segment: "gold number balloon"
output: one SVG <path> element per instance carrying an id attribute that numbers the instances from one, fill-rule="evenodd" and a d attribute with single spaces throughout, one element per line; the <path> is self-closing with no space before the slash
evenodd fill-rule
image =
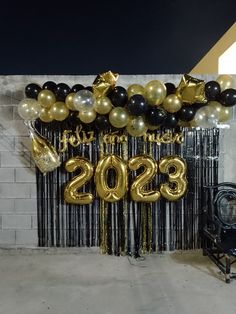
<path id="1" fill-rule="evenodd" d="M 136 177 L 136 178 L 132 184 L 130 190 L 131 196 L 134 201 L 139 202 L 154 202 L 160 199 L 160 192 L 151 190 L 147 191 L 145 188 L 146 185 L 151 182 L 154 176 L 156 175 L 157 171 L 157 163 L 151 157 L 145 156 L 135 156 L 129 160 L 129 168 L 132 170 L 137 170 L 141 167 L 144 167 L 144 171 Z"/>
<path id="2" fill-rule="evenodd" d="M 87 160 L 84 158 L 80 157 L 76 156 L 78 157 L 73 157 L 68 160 L 65 165 L 65 169 L 69 172 L 73 172 L 78 169 L 82 170 L 81 171 L 80 174 L 76 176 L 70 181 L 67 184 L 64 191 L 64 198 L 67 203 L 83 205 L 92 203 L 93 199 L 93 195 L 91 193 L 79 192 L 78 190 L 87 182 L 92 178 L 93 174 L 93 167 L 91 163 Z"/>
<path id="3" fill-rule="evenodd" d="M 121 199 L 126 193 L 128 184 L 127 179 L 127 167 L 125 162 L 119 157 L 115 155 L 108 155 L 101 159 L 98 163 L 95 173 L 95 181 L 97 192 L 100 198 L 108 202 L 115 202 Z M 113 187 L 109 186 L 108 181 L 108 169 L 112 169 L 115 171 L 116 175 L 115 179 L 115 183 Z"/>
<path id="4" fill-rule="evenodd" d="M 187 181 L 186 176 L 187 166 L 185 162 L 181 157 L 177 156 L 165 156 L 160 160 L 159 164 L 159 168 L 161 173 L 168 174 L 169 178 L 168 183 L 161 184 L 160 187 L 160 191 L 163 197 L 170 201 L 176 201 L 182 197 L 186 193 L 187 189 Z"/>

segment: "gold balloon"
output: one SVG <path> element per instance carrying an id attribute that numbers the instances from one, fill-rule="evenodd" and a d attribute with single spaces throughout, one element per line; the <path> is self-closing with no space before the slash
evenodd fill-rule
<path id="1" fill-rule="evenodd" d="M 98 192 L 99 197 L 108 202 L 115 202 L 121 199 L 125 194 L 127 190 L 128 185 L 127 174 L 127 167 L 125 162 L 119 157 L 115 155 L 109 155 L 104 157 L 99 161 L 96 169 L 94 178 L 96 186 L 97 194 Z M 107 181 L 108 179 L 108 169 L 113 169 L 116 173 L 114 186 L 110 187 Z"/>
<path id="2" fill-rule="evenodd" d="M 87 124 L 93 122 L 96 118 L 96 112 L 94 110 L 90 110 L 88 111 L 80 111 L 78 116 L 81 121 Z"/>
<path id="3" fill-rule="evenodd" d="M 112 104 L 109 98 L 105 96 L 101 97 L 99 97 L 95 103 L 94 106 L 94 110 L 98 113 L 104 115 L 109 113 L 112 109 Z"/>
<path id="4" fill-rule="evenodd" d="M 40 91 L 40 93 L 38 95 L 38 101 L 40 105 L 44 108 L 50 109 L 49 108 L 56 102 L 56 98 L 53 92 L 49 90 L 45 90 L 47 89 Z"/>
<path id="5" fill-rule="evenodd" d="M 129 168 L 132 170 L 137 171 L 139 168 L 144 167 L 144 169 L 141 174 L 138 175 L 133 182 L 130 189 L 131 196 L 134 201 L 139 202 L 155 202 L 159 200 L 161 196 L 159 191 L 149 190 L 147 190 L 147 185 L 152 182 L 153 179 L 157 172 L 157 164 L 155 160 L 148 156 L 143 155 L 145 156 L 138 156 L 132 157 L 129 161 Z"/>
<path id="6" fill-rule="evenodd" d="M 164 174 L 168 174 L 169 179 L 168 180 L 169 182 L 160 185 L 160 189 L 161 195 L 165 198 L 170 201 L 176 201 L 185 195 L 185 194 L 187 190 L 187 181 L 186 177 L 187 167 L 185 160 L 178 156 L 165 156 L 160 160 L 159 165 L 160 172 Z"/>
<path id="7" fill-rule="evenodd" d="M 143 136 L 146 132 L 148 128 L 144 121 L 143 117 L 140 116 L 131 118 L 130 119 L 126 127 L 127 132 L 132 136 L 137 137 Z"/>
<path id="8" fill-rule="evenodd" d="M 233 115 L 233 108 L 231 107 L 226 107 L 222 106 L 222 109 L 219 115 L 219 122 L 226 122 L 230 120 Z"/>
<path id="9" fill-rule="evenodd" d="M 32 141 L 32 156 L 34 160 L 36 165 L 43 174 L 45 174 L 48 172 L 55 170 L 61 164 L 59 156 L 56 151 L 56 150 L 52 144 L 46 139 L 41 136 L 35 129 L 32 125 L 33 124 L 26 124 L 28 125 L 30 137 Z"/>
<path id="10" fill-rule="evenodd" d="M 64 191 L 64 198 L 67 203 L 83 205 L 92 203 L 92 202 L 94 198 L 92 193 L 84 192 L 77 191 L 81 188 L 92 178 L 93 174 L 93 165 L 86 159 L 82 157 L 76 156 L 78 157 L 73 157 L 68 160 L 65 165 L 65 169 L 69 172 L 73 172 L 79 169 L 80 169 L 80 173 L 67 183 L 65 188 Z"/>
<path id="11" fill-rule="evenodd" d="M 167 91 L 166 90 L 166 86 L 161 82 L 157 80 L 153 80 L 146 84 L 145 89 L 145 97 L 147 101 L 150 105 L 160 105 L 164 100 L 166 96 Z"/>
<path id="12" fill-rule="evenodd" d="M 122 128 L 126 126 L 129 120 L 129 115 L 127 109 L 126 109 L 122 107 L 117 107 L 113 109 L 112 109 L 109 115 L 109 120 L 112 126 L 116 127 L 117 128 Z"/>
<path id="13" fill-rule="evenodd" d="M 27 98 L 22 100 L 21 100 L 18 106 L 18 112 L 20 116 L 20 117 L 26 121 L 31 121 L 37 119 L 39 116 L 41 111 L 41 107 L 38 102 L 34 99 Z"/>
<path id="14" fill-rule="evenodd" d="M 65 103 L 66 105 L 69 110 L 76 111 L 76 107 L 75 109 L 74 104 L 73 99 L 74 101 L 74 95 L 77 93 L 72 93 L 68 94 L 65 100 Z"/>
<path id="15" fill-rule="evenodd" d="M 58 121 L 62 121 L 68 117 L 69 113 L 69 111 L 64 102 L 55 102 L 50 109 L 49 113 L 53 118 L 54 119 Z"/>
<path id="16" fill-rule="evenodd" d="M 133 84 L 129 86 L 127 90 L 128 98 L 132 97 L 134 95 L 139 94 L 145 97 L 145 90 L 143 86 L 139 84 Z"/>
<path id="17" fill-rule="evenodd" d="M 207 106 L 213 109 L 217 112 L 218 116 L 218 121 L 221 122 L 225 122 L 229 120 L 233 113 L 233 108 L 231 107 L 227 107 L 220 105 L 222 104 L 216 101 L 209 101 Z"/>
<path id="18" fill-rule="evenodd" d="M 47 123 L 53 121 L 53 118 L 50 113 L 48 109 L 44 108 L 43 109 L 42 107 L 41 112 L 39 116 L 40 120 Z"/>
<path id="19" fill-rule="evenodd" d="M 230 88 L 234 88 L 234 80 L 232 76 L 228 75 L 220 75 L 216 80 L 219 84 L 221 88 L 221 91 L 223 91 Z"/>
<path id="20" fill-rule="evenodd" d="M 180 120 L 178 120 L 178 125 L 182 127 L 189 127 L 190 125 L 190 123 L 186 121 Z"/>
<path id="21" fill-rule="evenodd" d="M 174 113 L 180 110 L 182 106 L 182 103 L 180 98 L 174 94 L 169 94 L 165 99 L 162 105 L 165 110 L 171 113 Z"/>

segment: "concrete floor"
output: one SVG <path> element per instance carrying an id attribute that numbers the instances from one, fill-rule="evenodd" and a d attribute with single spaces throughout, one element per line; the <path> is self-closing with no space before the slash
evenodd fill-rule
<path id="1" fill-rule="evenodd" d="M 208 314 L 236 314 L 236 280 L 229 284 L 225 284 L 223 277 L 213 263 L 201 255 L 201 252 L 179 253 L 146 256 L 144 260 L 137 261 L 127 257 L 102 256 L 97 251 L 89 250 L 71 251 L 50 251 L 13 250 L 8 251 L 0 250 L 0 314 L 40 314 L 44 313 L 67 314 L 84 314 L 88 313 L 95 314 L 132 314 L 136 313 L 161 314 L 177 313 L 186 314 Z"/>

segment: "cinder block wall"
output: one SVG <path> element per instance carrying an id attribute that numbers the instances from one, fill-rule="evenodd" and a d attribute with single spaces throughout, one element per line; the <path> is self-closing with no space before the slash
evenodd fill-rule
<path id="1" fill-rule="evenodd" d="M 81 83 L 87 86 L 93 82 L 95 76 L 25 76 L 0 76 L 0 246 L 37 246 L 37 222 L 35 170 L 33 161 L 30 154 L 30 144 L 26 127 L 17 112 L 17 106 L 19 102 L 24 96 L 24 87 L 31 82 L 39 83 L 41 85 L 48 80 L 52 80 L 58 83 L 65 82 L 71 85 L 77 83 Z M 234 121 L 230 130 L 221 132 L 222 134 L 227 133 L 223 138 L 231 140 L 223 140 L 221 148 L 221 157 L 222 161 L 221 174 L 222 178 L 236 181 L 236 175 L 234 170 L 234 161 L 236 157 L 235 137 L 236 133 Z M 170 81 L 177 85 L 182 75 L 144 75 L 140 76 L 122 76 L 119 78 L 118 85 L 126 86 L 131 83 L 139 83 L 144 84 L 153 79 L 158 79 L 165 82 Z M 226 171 L 227 177 L 224 177 L 223 167 L 223 158 L 226 153 L 227 158 Z M 204 80 L 211 80 L 212 76 L 204 76 Z"/>

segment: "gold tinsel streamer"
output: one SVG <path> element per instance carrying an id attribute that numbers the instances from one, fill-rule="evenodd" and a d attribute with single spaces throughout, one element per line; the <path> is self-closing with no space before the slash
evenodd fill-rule
<path id="1" fill-rule="evenodd" d="M 127 194 L 123 201 L 124 203 L 123 211 L 123 215 L 125 227 L 125 240 L 124 247 L 121 248 L 121 255 L 125 255 L 125 249 L 127 249 L 128 245 L 128 207 Z M 122 144 L 122 157 L 127 164 L 128 161 L 128 142 L 124 141 Z"/>
<path id="2" fill-rule="evenodd" d="M 105 205 L 105 201 L 104 200 L 100 198 L 100 250 L 102 254 L 106 254 L 108 253 L 107 240 L 107 209 Z M 101 159 L 104 155 L 104 154 L 103 133 L 101 132 L 99 135 L 99 143 L 100 153 L 100 157 Z"/>
<path id="3" fill-rule="evenodd" d="M 152 252 L 152 246 L 153 230 L 153 223 L 152 208 L 153 204 L 149 204 L 148 209 L 148 229 L 149 235 L 148 233 L 149 243 L 149 253 Z M 149 147 L 149 153 L 152 158 L 154 158 L 153 153 L 153 143 L 151 142 L 148 143 Z"/>

